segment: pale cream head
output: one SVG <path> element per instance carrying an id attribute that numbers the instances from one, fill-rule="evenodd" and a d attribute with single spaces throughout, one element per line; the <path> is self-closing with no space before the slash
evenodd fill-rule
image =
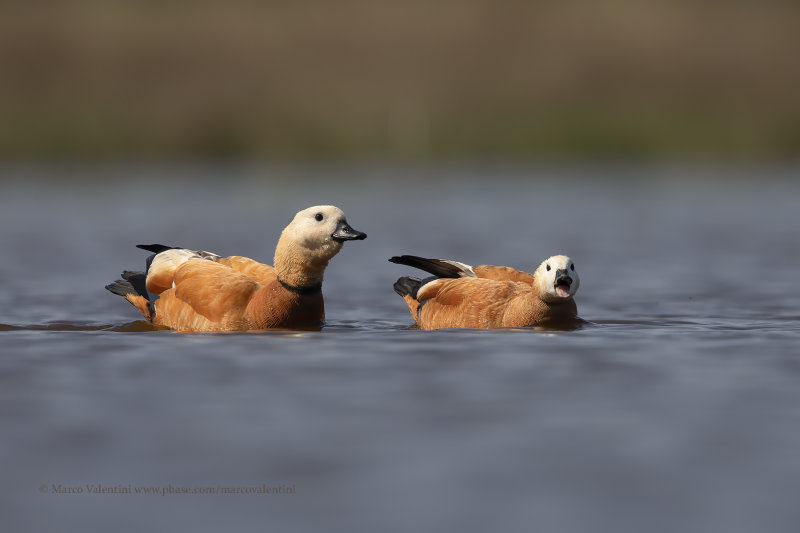
<path id="1" fill-rule="evenodd" d="M 562 255 L 557 255 L 549 258 L 541 263 L 534 274 L 537 287 L 544 300 L 550 302 L 565 301 L 573 297 L 579 288 L 580 280 L 574 263 L 568 256 Z"/>
<path id="2" fill-rule="evenodd" d="M 316 252 L 321 252 L 329 257 L 333 257 L 342 247 L 342 243 L 333 240 L 332 235 L 335 231 L 340 221 L 345 221 L 345 216 L 341 209 L 333 206 L 312 206 L 297 213 L 290 224 L 284 230 L 281 236 L 291 240 L 293 244 Z"/>
<path id="3" fill-rule="evenodd" d="M 342 210 L 335 206 L 323 205 L 307 208 L 297 213 L 291 223 L 283 230 L 276 250 L 275 266 L 282 280 L 290 282 L 289 277 L 296 284 L 307 284 L 321 281 L 323 272 L 329 260 L 339 252 L 345 240 L 363 240 L 367 235 L 350 227 Z"/>

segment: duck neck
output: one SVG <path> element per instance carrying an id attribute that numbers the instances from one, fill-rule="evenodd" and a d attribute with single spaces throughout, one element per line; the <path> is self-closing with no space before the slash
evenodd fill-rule
<path id="1" fill-rule="evenodd" d="M 317 289 L 322 285 L 324 271 L 328 264 L 328 258 L 322 257 L 318 254 L 306 249 L 302 249 L 282 237 L 277 245 L 274 261 L 274 266 L 279 281 L 288 288 L 301 291 L 306 290 Z"/>

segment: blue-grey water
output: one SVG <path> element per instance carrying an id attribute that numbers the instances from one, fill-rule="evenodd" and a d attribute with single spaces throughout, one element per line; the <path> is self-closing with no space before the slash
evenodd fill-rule
<path id="1" fill-rule="evenodd" d="M 572 167 L 568 168 L 445 166 L 283 167 L 138 167 L 7 168 L 0 173 L 0 468 L 0 509 L 5 531 L 229 531 L 796 531 L 800 524 L 800 188 L 796 168 Z M 328 269 L 324 286 L 328 321 L 322 332 L 189 335 L 143 328 L 133 307 L 102 289 L 124 269 L 143 269 L 146 254 L 133 245 L 158 242 L 271 260 L 278 234 L 297 210 L 320 202 L 342 206 L 352 226 L 369 234 L 367 241 L 347 243 Z M 385 261 L 399 252 L 534 269 L 547 255 L 569 253 L 581 274 L 578 311 L 591 324 L 575 332 L 499 331 L 417 331 L 391 283 L 412 270 Z M 233 494 L 225 489 L 267 486 L 291 494 Z M 210 489 L 217 494 L 180 494 L 181 489 Z M 99 485 L 121 491 L 101 494 L 89 491 Z M 136 494 L 147 486 L 159 494 Z"/>

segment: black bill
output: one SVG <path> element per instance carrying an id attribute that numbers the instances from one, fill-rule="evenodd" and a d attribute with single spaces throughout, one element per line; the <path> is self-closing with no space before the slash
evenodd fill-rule
<path id="1" fill-rule="evenodd" d="M 568 274 L 566 269 L 559 269 L 556 273 L 556 277 L 554 286 L 557 287 L 562 286 L 566 287 L 567 292 L 568 291 L 573 281 L 571 277 Z"/>
<path id="2" fill-rule="evenodd" d="M 367 236 L 365 233 L 355 230 L 345 221 L 340 221 L 331 237 L 338 242 L 343 242 L 349 240 L 364 240 Z"/>

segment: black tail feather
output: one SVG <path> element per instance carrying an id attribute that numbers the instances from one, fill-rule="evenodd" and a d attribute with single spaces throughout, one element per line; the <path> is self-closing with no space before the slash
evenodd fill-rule
<path id="1" fill-rule="evenodd" d="M 416 300 L 418 291 L 422 284 L 422 279 L 411 277 L 401 277 L 394 283 L 393 288 L 396 293 L 402 297 L 409 295 Z"/>
<path id="2" fill-rule="evenodd" d="M 146 288 L 146 276 L 144 272 L 130 271 L 123 271 L 122 278 L 104 287 L 112 293 L 124 297 L 130 294 L 134 294 L 144 297 L 148 302 L 148 307 L 151 321 L 155 314 L 155 308 Z"/>
<path id="3" fill-rule="evenodd" d="M 130 282 L 121 279 L 105 286 L 107 290 L 114 294 L 124 297 L 129 294 L 138 294 Z"/>
<path id="4" fill-rule="evenodd" d="M 430 259 L 409 255 L 391 257 L 389 261 L 393 263 L 405 265 L 420 269 L 441 278 L 457 278 L 463 276 L 463 269 L 448 262 L 436 259 Z"/>
<path id="5" fill-rule="evenodd" d="M 106 289 L 113 293 L 124 297 L 129 294 L 133 294 L 141 296 L 148 300 L 150 300 L 146 287 L 146 277 L 144 272 L 127 271 L 123 271 L 122 275 L 122 279 L 116 281 L 106 286 Z"/>
<path id="6" fill-rule="evenodd" d="M 148 300 L 150 299 L 146 286 L 146 275 L 144 272 L 136 271 L 126 271 L 128 270 L 122 272 L 122 278 L 129 283 L 134 289 L 136 293 L 144 297 Z"/>

